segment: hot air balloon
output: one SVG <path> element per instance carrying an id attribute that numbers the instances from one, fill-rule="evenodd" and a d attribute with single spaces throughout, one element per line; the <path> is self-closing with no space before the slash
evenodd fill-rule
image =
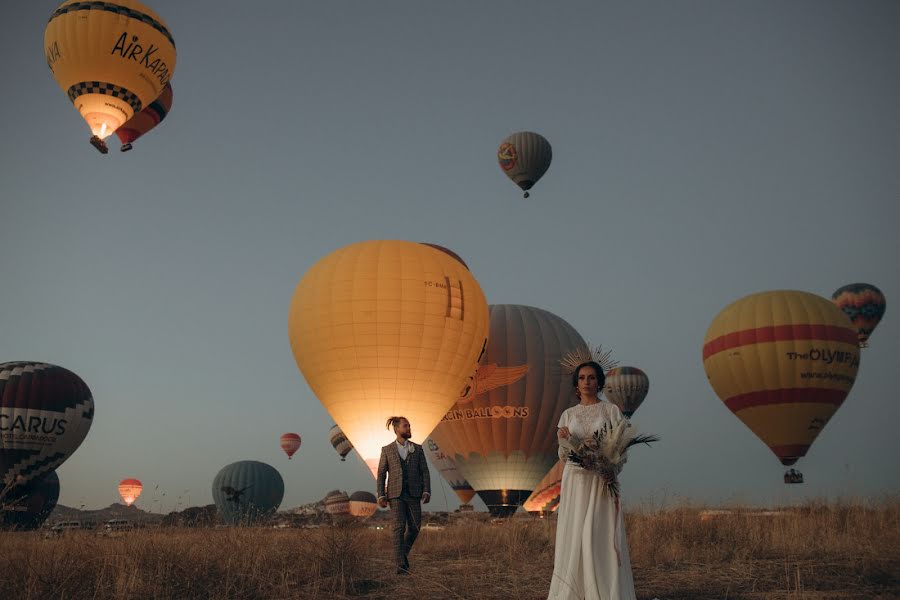
<path id="1" fill-rule="evenodd" d="M 423 440 L 455 401 L 467 376 L 471 374 L 486 343 L 488 319 L 487 305 L 480 286 L 465 266 L 447 254 L 424 244 L 404 241 L 365 241 L 341 248 L 318 261 L 304 275 L 293 296 L 289 317 L 289 335 L 294 357 L 307 382 L 375 476 L 381 448 L 395 438 L 385 427 L 386 418 L 400 414 L 411 422 L 414 439 Z"/>
<path id="2" fill-rule="evenodd" d="M 626 417 L 630 418 L 645 399 L 649 389 L 649 379 L 643 371 L 635 367 L 624 366 L 612 368 L 607 372 L 603 392 L 610 401 L 616 404 Z"/>
<path id="3" fill-rule="evenodd" d="M 559 360 L 566 354 L 587 344 L 576 330 L 560 317 L 539 308 L 517 305 L 491 305 L 489 343 L 474 380 L 475 391 L 471 395 L 464 390 L 456 406 L 446 414 L 431 436 L 443 451 L 450 455 L 459 470 L 495 516 L 509 516 L 517 509 L 558 459 L 557 450 L 556 426 L 563 411 L 576 402 L 570 379 L 562 374 Z"/>
<path id="4" fill-rule="evenodd" d="M 868 347 L 868 339 L 884 315 L 886 307 L 886 299 L 880 290 L 872 284 L 862 283 L 856 283 L 843 286 L 833 293 L 832 298 L 835 305 L 843 311 L 857 329 L 860 347 Z"/>
<path id="5" fill-rule="evenodd" d="M 68 0 L 60 5 L 50 17 L 44 33 L 44 44 L 47 63 L 57 83 L 86 121 L 92 132 L 91 142 L 104 154 L 108 151 L 103 140 L 160 96 L 175 70 L 176 52 L 173 37 L 158 15 L 137 0 L 110 0 L 103 2 L 85 2 L 77 0 Z"/>
<path id="6" fill-rule="evenodd" d="M 525 131 L 512 134 L 503 140 L 497 152 L 499 166 L 508 177 L 525 192 L 523 197 L 528 198 L 530 189 L 548 171 L 552 158 L 552 149 L 550 143 L 541 135 L 533 132 Z"/>
<path id="7" fill-rule="evenodd" d="M 35 362 L 10 362 L 0 364 L 0 487 L 0 504 L 18 486 L 24 485 L 56 469 L 78 448 L 90 428 L 94 413 L 94 402 L 89 388 L 76 374 L 59 366 Z"/>
<path id="8" fill-rule="evenodd" d="M 353 516 L 362 519 L 366 519 L 374 515 L 377 510 L 377 500 L 373 493 L 363 491 L 356 491 L 349 498 L 349 513 Z"/>
<path id="9" fill-rule="evenodd" d="M 453 461 L 446 453 L 442 452 L 437 444 L 433 439 L 429 437 L 425 441 L 424 448 L 428 456 L 429 461 L 449 484 L 458 497 L 462 505 L 468 505 L 474 496 L 475 491 L 462 475 Z"/>
<path id="10" fill-rule="evenodd" d="M 127 479 L 124 479 L 118 484 L 118 490 L 121 497 L 126 506 L 131 506 L 137 499 L 140 495 L 143 488 L 142 483 L 136 479 L 131 478 Z"/>
<path id="11" fill-rule="evenodd" d="M 331 444 L 340 456 L 342 462 L 346 460 L 346 455 L 353 450 L 352 444 L 348 441 L 346 437 L 336 424 L 331 427 L 329 435 Z"/>
<path id="12" fill-rule="evenodd" d="M 283 433 L 280 438 L 280 445 L 282 449 L 287 455 L 290 460 L 300 447 L 301 445 L 301 437 L 295 433 Z"/>
<path id="13" fill-rule="evenodd" d="M 0 506 L 0 526 L 6 529 L 27 530 L 33 530 L 39 528 L 56 506 L 60 490 L 59 478 L 55 471 L 51 471 L 40 478 L 15 489 Z"/>
<path id="14" fill-rule="evenodd" d="M 117 129 L 115 133 L 123 144 L 120 149 L 123 153 L 132 149 L 132 143 L 154 128 L 165 119 L 172 106 L 173 96 L 171 83 L 167 83 L 159 97 L 148 105 Z"/>
<path id="15" fill-rule="evenodd" d="M 219 513 L 228 524 L 249 524 L 266 518 L 275 512 L 283 499 L 284 491 L 283 479 L 277 470 L 268 464 L 256 461 L 239 461 L 226 466 L 215 476 L 212 487 L 213 498 Z"/>
<path id="16" fill-rule="evenodd" d="M 843 402 L 855 382 L 860 356 L 856 331 L 837 307 L 826 299 L 801 291 L 769 291 L 750 295 L 730 304 L 715 317 L 706 334 L 703 349 L 703 362 L 710 384 L 724 404 L 767 445 L 785 466 L 790 466 L 806 454 L 811 444 Z"/>
<path id="17" fill-rule="evenodd" d="M 341 516 L 350 514 L 350 499 L 346 493 L 338 490 L 335 490 L 328 493 L 324 499 L 325 509 L 327 513 L 333 516 Z"/>
<path id="18" fill-rule="evenodd" d="M 556 510 L 560 501 L 562 476 L 565 462 L 561 461 L 557 461 L 535 488 L 531 495 L 527 498 L 523 504 L 523 508 L 527 511 L 533 513 L 544 513 L 551 512 Z"/>

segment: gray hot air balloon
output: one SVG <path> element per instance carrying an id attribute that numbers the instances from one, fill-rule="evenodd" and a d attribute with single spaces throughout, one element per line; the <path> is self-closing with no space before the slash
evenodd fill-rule
<path id="1" fill-rule="evenodd" d="M 240 461 L 228 465 L 218 472 L 213 482 L 212 489 L 213 499 L 219 512 L 228 525 L 249 524 L 273 514 L 282 501 L 284 493 L 284 482 L 278 471 L 270 465 L 256 461 Z"/>
<path id="2" fill-rule="evenodd" d="M 563 411 L 576 402 L 570 378 L 562 373 L 559 361 L 565 354 L 587 345 L 580 334 L 565 320 L 545 310 L 523 305 L 491 305 L 489 342 L 474 379 L 472 393 L 465 391 L 431 434 L 431 438 L 450 456 L 461 474 L 487 505 L 493 515 L 508 516 L 528 497 L 557 460 L 557 424 Z"/>
<path id="3" fill-rule="evenodd" d="M 26 485 L 15 488 L 11 494 L 0 504 L 0 527 L 21 530 L 30 530 L 37 529 L 47 518 L 56 506 L 60 491 L 59 479 L 55 471 L 51 471 L 38 479 L 32 480 Z"/>
<path id="4" fill-rule="evenodd" d="M 498 164 L 505 174 L 525 192 L 524 197 L 529 198 L 528 190 L 547 172 L 552 160 L 552 149 L 550 143 L 541 135 L 533 132 L 526 131 L 514 133 L 504 139 L 497 151 Z"/>

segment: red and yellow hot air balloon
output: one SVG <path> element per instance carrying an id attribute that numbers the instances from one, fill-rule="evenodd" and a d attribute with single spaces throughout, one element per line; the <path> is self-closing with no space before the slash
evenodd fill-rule
<path id="1" fill-rule="evenodd" d="M 102 2 L 67 0 L 58 6 L 49 19 L 44 34 L 44 45 L 47 63 L 57 83 L 87 123 L 93 135 L 91 141 L 103 154 L 108 151 L 103 140 L 160 96 L 175 70 L 176 52 L 174 40 L 168 28 L 157 14 L 137 0 L 109 0 Z"/>
<path id="2" fill-rule="evenodd" d="M 856 378 L 860 356 L 856 332 L 845 316 L 832 302 L 813 294 L 800 291 L 770 291 L 750 295 L 729 305 L 714 318 L 706 334 L 703 349 L 703 362 L 710 384 L 726 406 L 768 446 L 784 465 L 792 465 L 806 454 L 811 444 L 846 398 Z"/>
<path id="3" fill-rule="evenodd" d="M 473 373 L 487 340 L 489 318 L 487 303 L 478 282 L 463 264 L 444 252 L 424 244 L 397 240 L 360 242 L 339 249 L 319 260 L 305 273 L 294 293 L 289 312 L 288 331 L 294 357 L 309 386 L 375 476 L 382 446 L 394 439 L 394 433 L 385 429 L 386 418 L 397 415 L 410 419 L 414 441 L 423 441 L 456 401 L 467 378 Z"/>
<path id="4" fill-rule="evenodd" d="M 855 283 L 841 287 L 833 293 L 832 297 L 834 304 L 844 312 L 856 328 L 860 347 L 867 347 L 869 337 L 884 315 L 886 307 L 886 299 L 882 292 L 874 285 L 865 283 Z"/>
<path id="5" fill-rule="evenodd" d="M 173 98 L 172 84 L 168 82 L 159 97 L 117 129 L 115 133 L 123 144 L 120 149 L 123 153 L 132 149 L 132 143 L 153 129 L 163 121 L 171 109 Z"/>
<path id="6" fill-rule="evenodd" d="M 287 455 L 290 460 L 300 447 L 302 442 L 301 437 L 296 433 L 285 433 L 280 436 L 280 445 L 282 449 Z"/>
<path id="7" fill-rule="evenodd" d="M 131 506 L 137 499 L 140 495 L 143 487 L 141 482 L 136 479 L 131 478 L 127 479 L 123 479 L 118 486 L 118 490 L 121 497 L 126 506 Z"/>

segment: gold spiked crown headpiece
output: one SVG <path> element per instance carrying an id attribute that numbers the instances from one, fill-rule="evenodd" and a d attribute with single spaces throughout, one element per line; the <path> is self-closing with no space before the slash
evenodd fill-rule
<path id="1" fill-rule="evenodd" d="M 592 348 L 589 346 L 580 346 L 564 355 L 559 362 L 562 368 L 564 374 L 572 374 L 578 366 L 589 361 L 593 361 L 599 364 L 605 373 L 618 365 L 618 361 L 611 359 L 611 350 L 603 351 L 602 345 Z"/>

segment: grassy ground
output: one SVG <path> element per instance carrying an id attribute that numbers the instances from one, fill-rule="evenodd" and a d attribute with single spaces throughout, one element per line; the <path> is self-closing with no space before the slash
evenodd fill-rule
<path id="1" fill-rule="evenodd" d="M 313 529 L 147 529 L 109 538 L 81 532 L 50 540 L 33 533 L 0 533 L 0 598 L 33 600 L 223 598 L 247 599 L 312 598 L 401 598 L 530 600 L 546 598 L 552 569 L 555 525 L 554 520 L 516 519 L 499 525 L 471 522 L 454 524 L 440 531 L 423 531 L 411 555 L 411 576 L 395 576 L 389 531 L 349 527 Z M 768 515 L 739 510 L 706 518 L 698 509 L 684 508 L 660 511 L 634 511 L 627 514 L 627 528 L 638 599 L 877 599 L 900 598 L 900 501 L 892 500 L 877 504 L 813 504 Z"/>

